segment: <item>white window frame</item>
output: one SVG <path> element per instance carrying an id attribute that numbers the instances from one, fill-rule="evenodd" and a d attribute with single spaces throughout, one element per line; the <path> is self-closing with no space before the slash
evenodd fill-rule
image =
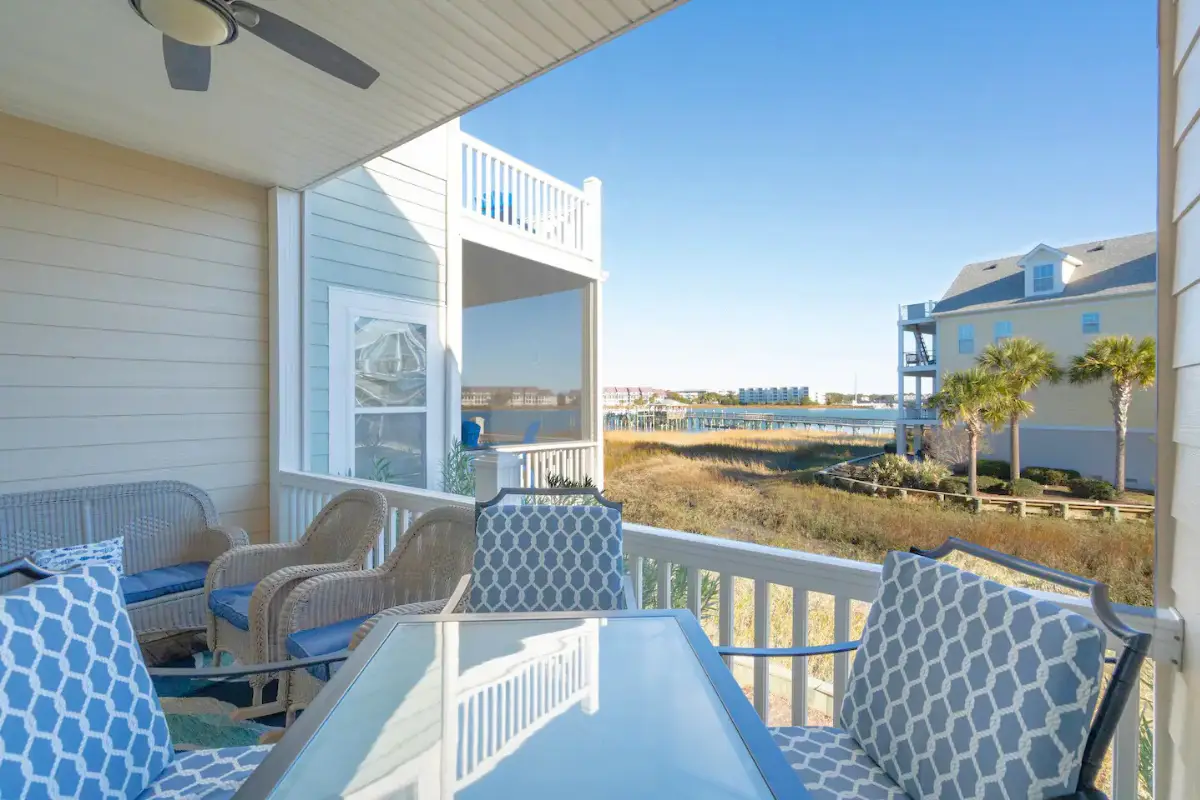
<path id="1" fill-rule="evenodd" d="M 358 414 L 426 413 L 425 447 L 426 487 L 435 488 L 446 439 L 447 409 L 445 399 L 445 349 L 440 325 L 441 309 L 438 304 L 413 298 L 379 294 L 330 286 L 329 291 L 329 458 L 331 474 L 352 474 L 355 455 L 355 422 Z M 426 404 L 422 407 L 374 407 L 358 409 L 355 404 L 355 388 L 353 358 L 353 325 L 356 318 L 362 316 L 425 325 L 427 354 L 426 375 Z"/>
<path id="2" fill-rule="evenodd" d="M 1055 264 L 1039 264 L 1032 267 L 1033 271 L 1032 276 L 1032 293 L 1038 294 L 1052 292 L 1054 291 L 1056 282 L 1055 275 Z M 1039 281 L 1049 281 L 1049 287 L 1038 289 Z M 1048 274 L 1038 274 L 1044 271 Z"/>
<path id="3" fill-rule="evenodd" d="M 1012 338 L 1012 325 L 1011 321 L 996 321 L 993 326 L 993 340 L 995 344 L 999 344 L 1003 341 Z"/>
<path id="4" fill-rule="evenodd" d="M 974 354 L 974 324 L 959 324 L 957 330 L 958 352 L 961 354 Z M 964 344 L 968 347 L 964 350 Z"/>
<path id="5" fill-rule="evenodd" d="M 1100 312 L 1084 312 L 1081 316 L 1081 332 L 1085 335 L 1092 335 L 1101 333 L 1101 317 Z M 1094 325 L 1094 330 L 1089 330 L 1089 325 Z"/>

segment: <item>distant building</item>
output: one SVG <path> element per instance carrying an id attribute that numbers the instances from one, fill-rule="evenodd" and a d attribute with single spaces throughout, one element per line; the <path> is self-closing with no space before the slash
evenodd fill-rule
<path id="1" fill-rule="evenodd" d="M 737 392 L 739 402 L 743 404 L 767 404 L 800 403 L 807 401 L 815 403 L 823 401 L 815 399 L 818 395 L 810 391 L 808 386 L 791 386 L 789 387 L 769 387 L 739 388 Z"/>
<path id="2" fill-rule="evenodd" d="M 1046 344 L 1063 367 L 1098 335 L 1127 334 L 1137 339 L 1156 335 L 1156 234 L 1143 234 L 1058 248 L 1041 243 L 1027 253 L 965 265 L 940 301 L 901 305 L 898 323 L 898 392 L 905 398 L 897 417 L 897 444 L 904 443 L 908 429 L 936 428 L 940 422 L 927 401 L 947 374 L 974 366 L 980 352 L 988 345 L 1019 335 Z M 1113 479 L 1114 435 L 1109 395 L 1104 387 L 1078 387 L 1065 383 L 1040 386 L 1028 395 L 1036 411 L 1020 424 L 1022 465 L 1076 469 L 1085 475 Z M 1155 468 L 1155 393 L 1135 391 L 1128 422 L 1127 478 L 1130 486 L 1152 486 Z M 1004 430 L 989 434 L 990 451 L 999 459 L 1009 458 L 1009 433 Z"/>
<path id="3" fill-rule="evenodd" d="M 560 396 L 549 389 L 537 387 L 490 387 L 468 386 L 462 389 L 462 406 L 467 407 L 551 407 L 560 405 Z M 564 395 L 569 405 L 571 395 Z M 578 395 L 577 391 L 574 395 L 577 401 Z"/>
<path id="4" fill-rule="evenodd" d="M 626 406 L 647 403 L 652 403 L 666 398 L 668 390 L 644 386 L 637 386 L 633 387 L 605 387 L 603 396 L 604 406 Z"/>

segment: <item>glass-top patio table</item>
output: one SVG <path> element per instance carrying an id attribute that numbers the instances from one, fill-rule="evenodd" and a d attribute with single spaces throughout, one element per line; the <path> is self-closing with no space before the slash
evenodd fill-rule
<path id="1" fill-rule="evenodd" d="M 804 798 L 808 795 L 697 622 L 689 612 L 664 610 L 599 614 L 497 614 L 392 618 L 375 629 L 237 793 L 234 800 L 355 798 L 470 799 L 562 797 L 574 800 L 625 798 Z"/>

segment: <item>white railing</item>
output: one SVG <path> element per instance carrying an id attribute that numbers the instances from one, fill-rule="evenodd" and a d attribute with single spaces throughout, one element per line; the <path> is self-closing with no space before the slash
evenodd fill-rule
<path id="1" fill-rule="evenodd" d="M 589 229 L 589 199 L 583 189 L 571 186 L 472 136 L 461 133 L 461 149 L 463 161 L 461 207 L 465 213 L 517 235 L 534 239 L 580 255 L 589 256 L 594 234 Z"/>
<path id="2" fill-rule="evenodd" d="M 581 626 L 523 639 L 521 652 L 487 662 L 467 670 L 457 678 L 458 754 L 458 790 L 464 789 L 485 775 L 551 721 L 578 703 L 587 715 L 598 711 L 599 687 L 597 677 L 599 619 L 583 620 Z"/>
<path id="3" fill-rule="evenodd" d="M 657 608 L 679 605 L 689 609 L 708 626 L 710 616 L 702 606 L 704 585 L 716 582 L 715 637 L 718 644 L 747 644 L 734 641 L 736 581 L 750 581 L 754 646 L 795 646 L 830 643 L 810 636 L 817 609 L 832 605 L 832 640 L 843 641 L 856 637 L 855 604 L 869 604 L 877 590 L 880 573 L 879 565 L 628 523 L 624 524 L 624 546 L 638 603 L 653 597 Z M 341 491 L 366 485 L 385 494 L 392 511 L 373 558 L 380 559 L 395 546 L 396 534 L 416 516 L 440 505 L 472 506 L 473 498 L 342 478 L 283 472 L 279 476 L 280 538 L 293 541 L 324 502 Z M 780 675 L 766 659 L 756 659 L 748 672 L 754 708 L 773 724 L 808 724 L 812 681 L 805 659 L 792 659 L 787 671 L 788 697 L 784 713 L 770 703 L 773 677 Z M 1142 699 L 1135 695 L 1122 717 L 1114 744 L 1113 781 L 1109 794 L 1116 800 L 1137 800 Z M 1151 658 L 1162 663 L 1178 663 L 1182 655 L 1182 622 L 1169 611 L 1120 607 L 1122 615 L 1132 626 L 1153 634 Z M 850 653 L 833 656 L 832 679 L 822 706 L 837 711 L 844 694 L 851 661 Z M 772 637 L 773 602 L 790 595 L 792 609 L 784 642 Z M 1041 592 L 1045 598 L 1095 620 L 1087 599 Z M 672 586 L 681 579 L 685 589 L 679 603 L 674 602 Z M 654 586 L 644 585 L 643 575 L 650 575 Z"/>
<path id="4" fill-rule="evenodd" d="M 494 447 L 495 451 L 519 455 L 521 459 L 522 488 L 544 488 L 550 476 L 555 475 L 580 483 L 589 478 L 596 479 L 597 444 L 591 442 L 556 443 L 501 445 Z"/>

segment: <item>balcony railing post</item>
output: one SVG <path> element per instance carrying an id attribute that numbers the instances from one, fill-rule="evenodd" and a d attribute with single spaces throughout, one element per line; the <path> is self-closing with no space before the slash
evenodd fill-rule
<path id="1" fill-rule="evenodd" d="M 585 201 L 582 243 L 584 251 L 591 260 L 598 264 L 602 259 L 601 212 L 602 190 L 602 181 L 595 177 L 588 177 L 583 183 Z"/>
<path id="2" fill-rule="evenodd" d="M 492 500 L 503 488 L 522 487 L 521 460 L 516 454 L 490 451 L 479 454 L 473 461 L 476 478 L 476 499 L 480 501 Z M 502 502 L 515 504 L 520 499 L 509 494 Z"/>

